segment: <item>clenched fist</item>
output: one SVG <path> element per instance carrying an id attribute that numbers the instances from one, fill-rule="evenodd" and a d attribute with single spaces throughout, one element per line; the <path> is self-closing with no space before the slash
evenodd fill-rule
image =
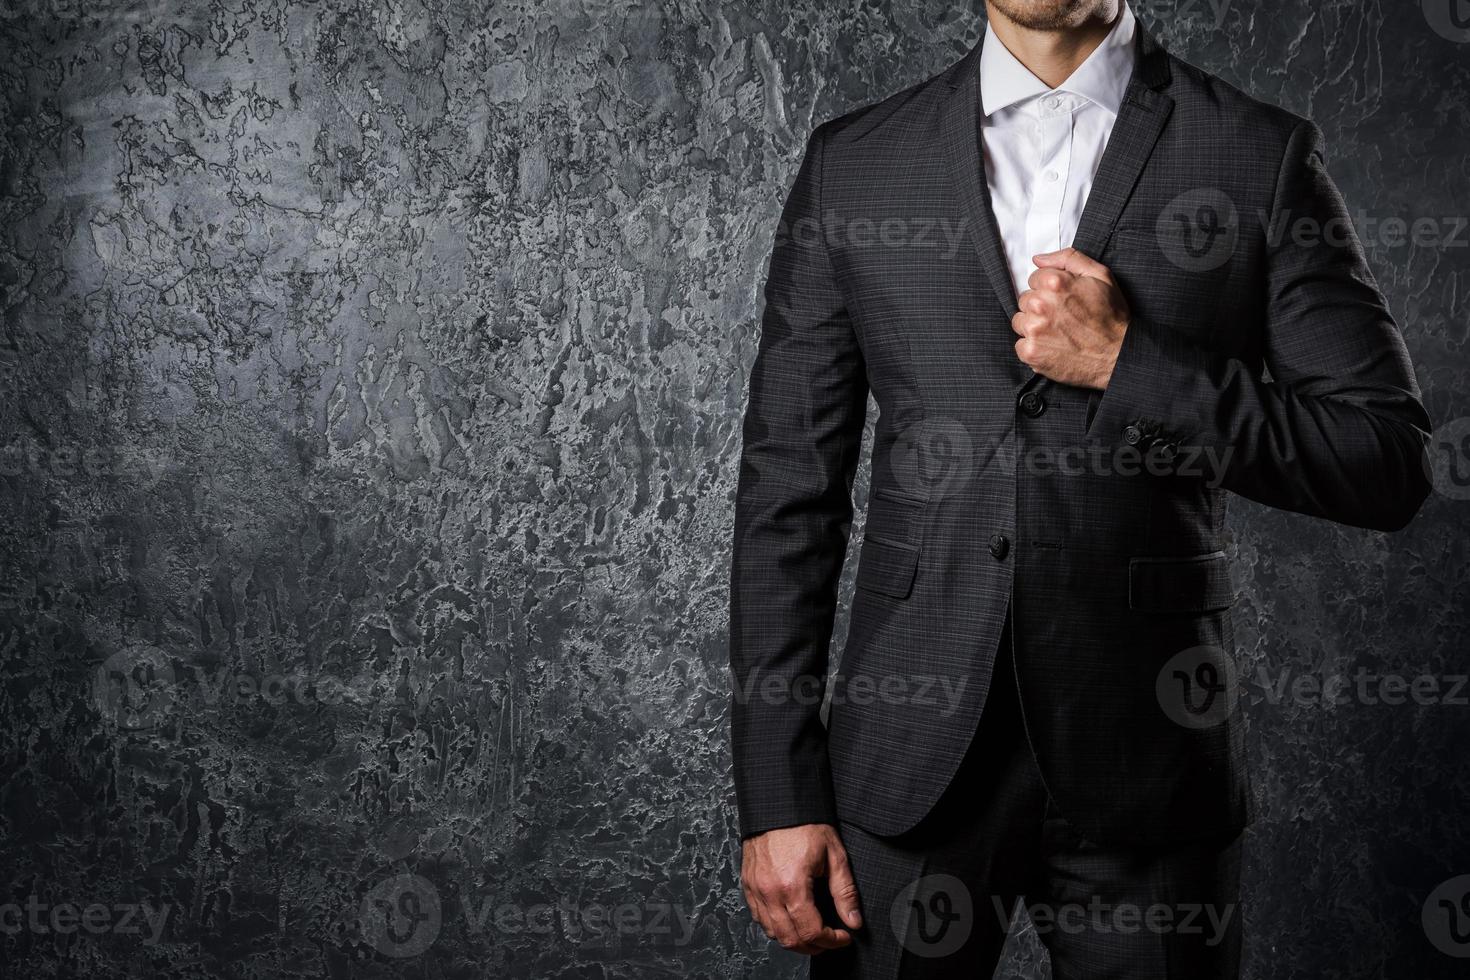
<path id="1" fill-rule="evenodd" d="M 1062 384 L 1101 390 L 1107 388 L 1130 317 L 1129 307 L 1107 267 L 1073 248 L 1033 256 L 1037 268 L 1027 281 L 1030 288 L 1018 297 L 1019 312 L 1012 319 L 1013 330 L 1020 336 L 1015 348 L 1019 359 L 1041 375 Z"/>
<path id="2" fill-rule="evenodd" d="M 840 919 L 853 930 L 862 926 L 856 886 L 843 845 L 834 827 L 826 824 L 810 824 L 769 831 L 749 838 L 743 843 L 741 876 L 744 894 L 754 917 L 768 935 L 786 949 L 809 955 L 848 945 L 852 939 L 850 931 L 824 925 L 814 895 L 814 879 L 824 877 Z"/>

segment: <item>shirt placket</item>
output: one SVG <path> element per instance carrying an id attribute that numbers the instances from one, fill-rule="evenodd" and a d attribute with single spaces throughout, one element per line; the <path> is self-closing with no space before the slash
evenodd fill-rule
<path id="1" fill-rule="evenodd" d="M 1072 146 L 1072 103 L 1066 96 L 1053 94 L 1037 98 L 1032 105 L 1038 157 L 1032 180 L 1031 204 L 1026 217 L 1026 238 L 1028 256 L 1061 248 L 1062 221 L 1071 166 Z"/>

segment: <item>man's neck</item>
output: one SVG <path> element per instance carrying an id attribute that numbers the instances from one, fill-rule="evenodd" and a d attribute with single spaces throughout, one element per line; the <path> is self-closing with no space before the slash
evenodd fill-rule
<path id="1" fill-rule="evenodd" d="M 1009 18 L 987 0 L 987 19 L 995 34 L 1016 59 L 1048 86 L 1054 88 L 1062 84 L 1106 38 L 1121 12 L 1122 0 L 1100 5 L 1100 10 L 1072 25 L 1044 30 L 1026 27 Z"/>

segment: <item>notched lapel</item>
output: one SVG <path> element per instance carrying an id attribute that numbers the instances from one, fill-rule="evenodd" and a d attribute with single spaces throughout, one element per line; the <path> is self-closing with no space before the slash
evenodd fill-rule
<path id="1" fill-rule="evenodd" d="M 961 66 L 956 78 L 956 85 L 943 109 L 942 122 L 942 139 L 952 190 L 961 206 L 968 236 L 976 248 L 995 294 L 1009 317 L 1014 315 L 1018 307 L 997 225 L 993 215 L 984 169 L 979 127 L 980 110 L 978 56 L 983 38 Z"/>
<path id="2" fill-rule="evenodd" d="M 1074 237 L 1073 246 L 1094 259 L 1100 256 L 1125 205 L 1129 199 L 1172 111 L 1173 99 L 1159 90 L 1170 78 L 1166 52 L 1139 24 L 1138 61 L 1127 88 Z"/>

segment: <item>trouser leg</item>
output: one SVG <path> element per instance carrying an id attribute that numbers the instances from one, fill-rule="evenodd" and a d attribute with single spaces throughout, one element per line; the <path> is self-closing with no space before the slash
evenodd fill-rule
<path id="1" fill-rule="evenodd" d="M 1004 946 L 1015 902 L 1033 876 L 1047 797 L 1021 725 L 1008 630 L 999 647 L 995 675 L 984 712 L 960 770 L 933 811 L 914 830 L 897 837 L 879 837 L 849 823 L 839 826 L 857 884 L 865 923 L 851 946 L 814 957 L 811 973 L 814 980 L 972 980 L 991 977 Z"/>

